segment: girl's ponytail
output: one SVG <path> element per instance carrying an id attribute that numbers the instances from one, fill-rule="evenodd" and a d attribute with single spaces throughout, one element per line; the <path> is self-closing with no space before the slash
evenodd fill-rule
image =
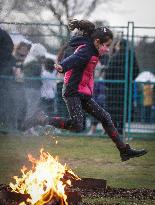
<path id="1" fill-rule="evenodd" d="M 74 20 L 69 20 L 68 27 L 70 31 L 72 31 L 77 28 L 78 30 L 79 28 L 79 21 L 76 19 L 72 19 Z"/>
<path id="2" fill-rule="evenodd" d="M 72 31 L 77 28 L 80 32 L 81 30 L 84 36 L 85 35 L 91 36 L 92 32 L 93 33 L 95 29 L 95 25 L 91 22 L 87 20 L 80 20 L 80 21 L 76 19 L 72 19 L 74 20 L 70 20 L 68 26 L 71 31 Z"/>

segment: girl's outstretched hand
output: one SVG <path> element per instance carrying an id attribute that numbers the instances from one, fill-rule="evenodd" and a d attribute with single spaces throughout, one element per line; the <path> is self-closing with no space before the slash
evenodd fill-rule
<path id="1" fill-rule="evenodd" d="M 63 71 L 63 70 L 62 66 L 58 64 L 54 64 L 55 69 L 59 72 L 62 73 Z"/>

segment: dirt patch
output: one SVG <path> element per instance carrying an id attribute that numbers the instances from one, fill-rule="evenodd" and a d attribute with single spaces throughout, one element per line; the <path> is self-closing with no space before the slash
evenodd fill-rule
<path id="1" fill-rule="evenodd" d="M 155 190 L 143 188 L 139 189 L 135 189 L 117 188 L 106 186 L 106 181 L 102 179 L 83 178 L 81 181 L 73 183 L 72 192 L 76 191 L 78 194 L 79 198 L 81 197 L 82 199 L 87 198 L 92 199 L 92 200 L 96 198 L 117 198 L 135 200 L 140 200 L 138 201 L 145 200 L 151 200 L 155 203 Z M 26 195 L 16 194 L 12 193 L 8 185 L 0 185 L 0 205 L 18 205 L 20 201 L 27 198 L 27 196 Z M 120 203 L 113 204 L 115 203 L 109 203 L 105 205 L 120 205 L 118 204 Z M 82 202 L 76 204 L 85 205 L 89 205 L 86 203 L 80 203 Z M 102 205 L 106 203 L 102 203 L 100 204 L 99 203 L 96 205 Z M 68 204 L 71 205 L 75 205 L 75 202 L 74 204 L 70 203 Z M 95 205 L 94 202 L 93 205 Z"/>
<path id="2" fill-rule="evenodd" d="M 80 191 L 83 197 L 98 198 L 104 197 L 115 198 L 124 198 L 129 199 L 146 200 L 155 200 L 155 190 L 145 189 L 146 188 L 138 189 L 134 189 L 116 188 L 108 187 L 105 189 L 98 189 L 92 190 L 94 189 L 88 190 L 86 190 L 84 189 Z"/>
<path id="3" fill-rule="evenodd" d="M 83 197 L 94 198 L 108 197 L 109 198 L 124 198 L 128 199 L 147 200 L 154 200 L 155 202 L 155 189 L 137 188 L 132 189 L 122 188 L 116 188 L 108 186 L 107 185 L 107 181 L 102 179 L 84 178 L 80 181 L 76 181 L 74 185 L 74 181 L 73 183 L 73 187 L 78 189 L 81 194 Z"/>

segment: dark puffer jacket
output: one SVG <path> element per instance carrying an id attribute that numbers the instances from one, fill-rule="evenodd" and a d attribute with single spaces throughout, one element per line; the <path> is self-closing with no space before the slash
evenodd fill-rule
<path id="1" fill-rule="evenodd" d="M 61 65 L 65 74 L 64 79 L 64 84 L 63 95 L 66 96 L 76 96 L 80 94 L 84 94 L 90 96 L 93 94 L 94 84 L 94 71 L 96 66 L 98 62 L 99 53 L 90 39 L 91 38 L 83 37 L 75 37 L 70 41 L 69 45 L 75 48 L 76 48 L 74 53 L 70 56 L 64 59 L 61 63 Z"/>
<path id="2" fill-rule="evenodd" d="M 0 66 L 5 65 L 6 62 L 11 59 L 13 48 L 14 46 L 11 38 L 9 34 L 4 30 L 0 28 Z"/>

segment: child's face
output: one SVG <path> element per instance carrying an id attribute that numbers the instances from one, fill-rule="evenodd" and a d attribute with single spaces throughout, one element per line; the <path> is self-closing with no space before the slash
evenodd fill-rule
<path id="1" fill-rule="evenodd" d="M 25 59 L 28 54 L 29 50 L 27 47 L 28 46 L 21 46 L 20 48 L 16 48 L 14 51 L 13 55 L 14 55 L 17 61 L 24 62 Z"/>
<path id="2" fill-rule="evenodd" d="M 100 39 L 95 39 L 94 44 L 100 55 L 103 55 L 109 51 L 109 48 L 112 42 L 112 39 L 110 39 L 106 42 L 104 43 L 100 43 Z"/>

